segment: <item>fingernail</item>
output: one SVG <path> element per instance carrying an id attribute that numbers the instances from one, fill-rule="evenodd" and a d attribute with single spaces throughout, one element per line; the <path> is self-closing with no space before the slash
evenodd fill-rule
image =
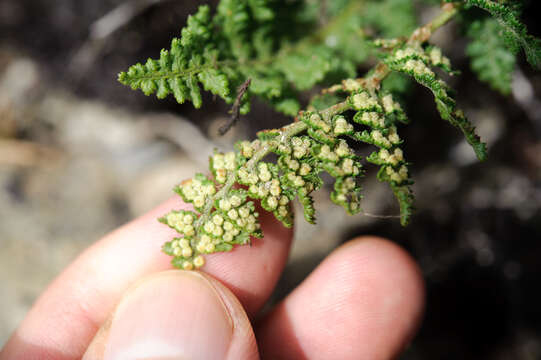
<path id="1" fill-rule="evenodd" d="M 233 323 L 228 311 L 216 290 L 206 278 L 196 272 L 172 271 L 150 279 L 129 292 L 119 305 L 114 315 L 105 351 L 104 358 L 113 360 L 136 359 L 222 359 L 226 356 L 233 333 Z"/>

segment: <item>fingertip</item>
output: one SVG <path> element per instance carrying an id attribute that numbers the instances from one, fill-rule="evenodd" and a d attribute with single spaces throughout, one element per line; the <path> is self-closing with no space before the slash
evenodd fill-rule
<path id="1" fill-rule="evenodd" d="M 2 354 L 10 354 L 10 358 L 29 357 L 46 352 L 62 354 L 63 359 L 79 359 L 95 335 L 98 328 L 106 319 L 126 289 L 139 279 L 149 274 L 171 269 L 171 258 L 159 250 L 162 244 L 178 235 L 174 230 L 158 222 L 157 218 L 162 217 L 173 209 L 190 209 L 177 195 L 148 213 L 111 233 L 93 245 L 82 254 L 53 282 L 36 303 L 26 318 L 4 348 Z M 253 247 L 239 246 L 230 253 L 208 255 L 204 271 L 224 282 L 240 300 L 250 315 L 254 315 L 270 294 L 285 264 L 291 241 L 291 230 L 286 230 L 269 214 L 261 214 L 265 238 L 254 242 Z M 42 332 L 44 322 L 48 324 L 49 332 Z"/>
<path id="2" fill-rule="evenodd" d="M 84 359 L 125 359 L 137 357 L 141 359 L 174 358 L 221 359 L 238 358 L 252 359 L 257 357 L 257 349 L 250 323 L 241 305 L 231 292 L 209 276 L 198 272 L 168 271 L 147 277 L 128 290 L 124 295 L 108 321 L 100 330 L 85 355 Z"/>
<path id="3" fill-rule="evenodd" d="M 373 237 L 363 237 L 354 239 L 340 247 L 327 257 L 309 277 L 272 312 L 263 321 L 258 328 L 258 338 L 262 355 L 271 358 L 299 358 L 322 359 L 331 357 L 345 359 L 388 359 L 398 354 L 411 339 L 417 328 L 424 304 L 424 285 L 419 269 L 413 260 L 402 248 L 385 239 Z M 278 343 L 288 344 L 279 348 Z"/>
<path id="4" fill-rule="evenodd" d="M 362 236 L 355 238 L 336 249 L 331 255 L 330 260 L 343 263 L 342 266 L 348 269 L 348 271 L 359 276 L 370 276 L 377 280 L 381 287 L 381 292 L 385 294 L 384 290 L 392 290 L 394 286 L 399 285 L 401 290 L 408 295 L 405 300 L 410 301 L 413 310 L 424 308 L 425 290 L 425 286 L 422 273 L 417 263 L 407 251 L 394 242 L 384 238 L 373 236 Z"/>
<path id="5" fill-rule="evenodd" d="M 252 239 L 252 245 L 236 246 L 232 252 L 207 255 L 207 261 L 202 271 L 210 274 L 231 289 L 243 305 L 249 315 L 253 316 L 261 308 L 272 292 L 286 263 L 293 236 L 293 229 L 285 228 L 272 214 L 261 210 L 260 215 L 264 239 Z"/>
<path id="6" fill-rule="evenodd" d="M 364 299 L 366 308 L 378 309 L 373 313 L 374 323 L 366 323 L 374 326 L 374 334 L 379 330 L 382 334 L 377 338 L 382 342 L 380 346 L 371 347 L 377 352 L 381 351 L 381 356 L 376 358 L 390 358 L 399 353 L 407 346 L 415 334 L 420 324 L 425 309 L 425 284 L 421 269 L 411 255 L 404 249 L 396 243 L 384 238 L 372 236 L 365 236 L 356 238 L 337 249 L 334 255 L 342 262 L 346 272 L 350 272 L 352 277 L 350 281 L 360 284 L 365 283 L 371 294 Z"/>

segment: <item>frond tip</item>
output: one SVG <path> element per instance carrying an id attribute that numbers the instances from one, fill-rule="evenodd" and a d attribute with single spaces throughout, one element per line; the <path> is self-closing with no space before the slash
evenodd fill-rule
<path id="1" fill-rule="evenodd" d="M 170 50 L 162 50 L 159 60 L 148 59 L 144 65 L 139 63 L 130 67 L 127 72 L 120 72 L 118 79 L 122 84 L 129 86 L 133 89 L 141 89 L 146 96 L 156 93 L 157 98 L 162 99 L 172 93 L 178 102 L 183 103 L 190 100 L 196 108 L 200 108 L 202 104 L 202 98 L 199 84 L 203 85 L 204 89 L 230 102 L 230 84 L 228 78 L 224 72 L 216 68 L 215 64 L 218 57 L 218 52 L 211 38 L 210 28 L 211 24 L 210 11 L 208 6 L 201 6 L 196 14 L 189 17 L 187 26 L 182 31 L 181 39 L 176 38 L 172 40 Z"/>
<path id="2" fill-rule="evenodd" d="M 505 4 L 507 2 L 486 0 L 463 0 L 468 5 L 480 8 L 491 14 L 498 22 L 504 31 L 503 36 L 509 48 L 512 52 L 517 53 L 522 48 L 526 55 L 528 61 L 535 69 L 541 69 L 541 39 L 535 37 L 528 33 L 527 27 L 520 20 L 516 4 Z"/>
<path id="3" fill-rule="evenodd" d="M 462 131 L 467 141 L 472 147 L 476 155 L 481 162 L 487 159 L 487 151 L 486 146 L 475 132 L 475 127 L 471 124 L 462 111 L 458 109 L 451 89 L 444 80 L 439 77 L 432 69 L 432 67 L 439 67 L 448 72 L 451 71 L 448 60 L 441 60 L 442 56 L 433 56 L 434 47 L 423 49 L 420 44 L 409 44 L 397 49 L 384 60 L 391 70 L 407 74 L 419 83 L 429 89 L 433 94 L 441 118 L 445 120 Z"/>
<path id="4" fill-rule="evenodd" d="M 501 35 L 502 29 L 498 23 L 493 19 L 488 18 L 480 21 L 476 21 L 471 24 L 468 29 L 468 35 L 471 40 L 466 49 L 466 52 L 471 60 L 471 69 L 476 72 L 480 80 L 486 82 L 494 89 L 505 95 L 509 94 L 511 90 L 511 86 L 512 74 L 515 68 L 516 56 L 507 47 Z"/>

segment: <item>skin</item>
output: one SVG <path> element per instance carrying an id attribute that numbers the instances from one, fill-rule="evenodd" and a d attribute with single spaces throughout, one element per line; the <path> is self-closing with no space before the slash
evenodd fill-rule
<path id="1" fill-rule="evenodd" d="M 147 214 L 116 230 L 91 246 L 60 274 L 38 299 L 22 323 L 0 352 L 0 359 L 101 359 L 107 356 L 108 346 L 122 336 L 120 319 L 130 308 L 130 301 L 137 304 L 137 310 L 129 319 L 136 322 L 145 311 L 145 307 L 187 304 L 192 300 L 214 317 L 214 309 L 224 309 L 223 327 L 232 329 L 221 343 L 226 347 L 224 359 L 391 359 L 397 356 L 413 337 L 422 315 L 424 304 L 424 284 L 418 267 L 406 252 L 388 240 L 372 237 L 362 237 L 351 240 L 334 251 L 290 294 L 266 314 L 259 312 L 270 295 L 285 265 L 292 238 L 292 232 L 284 228 L 269 214 L 261 214 L 265 239 L 254 241 L 252 246 L 236 247 L 233 252 L 208 255 L 206 265 L 198 272 L 189 273 L 171 269 L 170 258 L 159 251 L 161 244 L 176 235 L 174 231 L 157 222 L 156 218 L 174 208 L 188 208 L 179 198 L 171 199 Z M 176 316 L 181 323 L 183 316 L 189 316 L 178 309 L 163 319 L 164 324 Z M 155 296 L 153 301 L 144 300 L 165 291 L 167 296 Z"/>

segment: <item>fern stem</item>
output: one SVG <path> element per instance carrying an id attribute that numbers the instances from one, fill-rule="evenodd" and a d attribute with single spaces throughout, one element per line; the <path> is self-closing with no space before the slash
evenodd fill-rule
<path id="1" fill-rule="evenodd" d="M 351 109 L 351 106 L 347 100 L 346 101 L 336 104 L 328 108 L 321 111 L 320 110 L 320 114 L 324 119 L 324 120 L 328 121 L 335 115 L 337 115 Z"/>
<path id="2" fill-rule="evenodd" d="M 308 126 L 305 122 L 300 121 L 287 125 L 280 129 L 280 134 L 273 140 L 266 141 L 262 147 L 254 153 L 252 157 L 243 167 L 250 171 L 254 169 L 261 160 L 266 156 L 277 149 L 282 144 L 287 144 L 291 138 L 307 130 Z M 196 226 L 200 226 L 209 220 L 210 214 L 216 200 L 223 199 L 237 182 L 236 172 L 230 172 L 226 181 L 220 190 L 211 196 L 204 209 L 201 213 L 203 215 L 196 221 Z M 348 100 L 334 105 L 320 112 L 324 120 L 330 121 L 333 116 L 341 114 L 346 111 L 350 110 L 351 106 Z"/>
<path id="3" fill-rule="evenodd" d="M 442 10 L 438 15 L 425 25 L 418 28 L 414 31 L 408 39 L 407 43 L 413 43 L 417 42 L 422 43 L 428 41 L 435 31 L 449 22 L 453 17 L 457 15 L 460 7 L 458 4 L 447 3 L 442 6 Z M 380 61 L 373 69 L 370 76 L 365 79 L 359 80 L 369 89 L 377 89 L 382 81 L 391 73 L 391 69 L 385 64 Z"/>
<path id="4" fill-rule="evenodd" d="M 425 38 L 425 37 L 416 38 L 417 31 L 414 32 L 410 38 L 410 42 L 414 41 L 418 41 L 422 42 L 427 41 L 430 37 L 435 31 L 449 22 L 458 12 L 460 8 L 460 4 L 449 3 L 442 5 L 442 12 L 431 21 L 422 27 L 418 31 L 420 35 L 429 36 Z"/>

